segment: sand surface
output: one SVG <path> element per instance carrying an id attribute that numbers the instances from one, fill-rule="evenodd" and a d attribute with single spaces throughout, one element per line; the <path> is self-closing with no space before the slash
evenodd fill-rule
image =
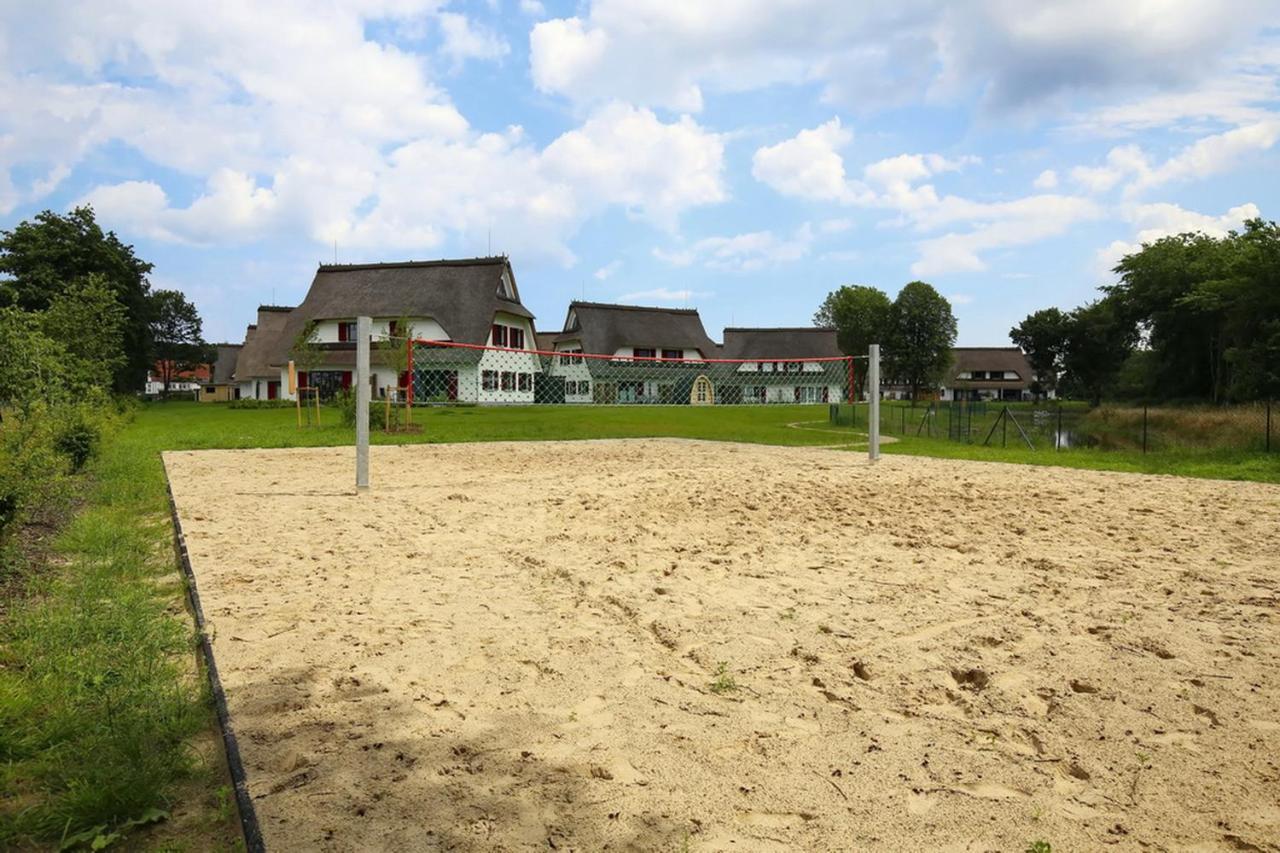
<path id="1" fill-rule="evenodd" d="M 172 452 L 165 457 L 267 846 L 271 850 L 1020 850 L 1041 839 L 1058 851 L 1100 849 L 1278 850 L 1280 820 L 1280 490 L 1273 486 L 898 457 L 874 465 L 850 452 L 662 440 L 373 447 L 372 492 L 354 495 L 352 449 Z"/>

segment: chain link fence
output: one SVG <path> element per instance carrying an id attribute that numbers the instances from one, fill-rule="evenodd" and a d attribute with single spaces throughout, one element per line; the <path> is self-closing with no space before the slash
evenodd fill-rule
<path id="1" fill-rule="evenodd" d="M 397 376 L 395 390 L 413 405 L 446 404 L 568 405 L 743 405 L 848 403 L 854 382 L 856 357 L 796 358 L 783 353 L 755 359 L 709 359 L 689 357 L 686 351 L 660 350 L 640 355 L 592 354 L 578 351 L 552 352 L 416 340 L 407 342 L 406 370 Z M 379 388 L 388 384 L 380 377 Z"/>
<path id="2" fill-rule="evenodd" d="M 969 444 L 1053 451 L 1084 449 L 1149 453 L 1203 450 L 1224 450 L 1268 452 L 1280 450 L 1280 406 L 1270 400 L 1231 406 L 1163 406 L 1108 404 L 1096 407 L 1068 401 L 1008 402 L 958 400 L 923 403 L 888 401 L 881 402 L 880 432 L 897 437 L 954 441 Z M 867 406 L 832 406 L 830 423 L 866 431 Z"/>

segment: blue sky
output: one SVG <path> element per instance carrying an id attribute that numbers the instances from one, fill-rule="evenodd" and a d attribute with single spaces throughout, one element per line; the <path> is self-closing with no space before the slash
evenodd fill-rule
<path id="1" fill-rule="evenodd" d="M 926 279 L 953 300 L 962 345 L 1006 344 L 1008 328 L 1034 309 L 1090 300 L 1116 260 L 1145 241 L 1191 229 L 1220 234 L 1252 216 L 1274 217 L 1280 190 L 1280 13 L 1275 3 L 1151 0 L 1055 3 L 978 0 L 965 4 L 911 0 L 878 10 L 835 0 L 705 0 L 696 4 L 635 0 L 440 2 L 421 0 L 244 3 L 0 2 L 0 226 L 84 202 L 155 266 L 153 286 L 180 288 L 197 302 L 210 340 L 239 340 L 258 303 L 297 304 L 322 260 L 366 262 L 508 253 L 539 328 L 559 328 L 569 299 L 698 306 L 713 338 L 726 325 L 806 325 L 826 292 L 843 283 L 871 284 L 893 294 L 910 279 Z"/>

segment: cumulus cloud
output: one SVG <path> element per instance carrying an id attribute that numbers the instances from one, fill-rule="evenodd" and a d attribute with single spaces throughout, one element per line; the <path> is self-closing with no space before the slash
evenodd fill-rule
<path id="1" fill-rule="evenodd" d="M 621 267 L 623 263 L 619 260 L 615 260 L 597 269 L 594 273 L 595 278 L 602 281 L 612 277 Z"/>
<path id="2" fill-rule="evenodd" d="M 637 219 L 671 230 L 687 209 L 724 200 L 723 139 L 687 116 L 666 122 L 647 109 L 609 102 L 586 111 L 581 122 L 542 148 L 527 140 L 518 126 L 490 134 L 472 127 L 431 77 L 431 62 L 369 37 L 369 24 L 384 20 L 412 29 L 434 20 L 443 36 L 438 55 L 455 62 L 501 58 L 508 48 L 500 38 L 460 14 L 440 11 L 436 0 L 365 0 L 353 5 L 221 3 L 216 16 L 194 3 L 150 4 L 129 0 L 110 7 L 70 3 L 34 20 L 29 39 L 6 44 L 0 58 L 0 212 L 50 193 L 90 152 L 112 143 L 131 149 L 148 162 L 196 180 L 195 200 L 175 197 L 166 180 L 120 181 L 92 187 L 84 197 L 132 232 L 156 239 L 200 245 L 253 241 L 286 232 L 363 249 L 424 250 L 454 237 L 466 242 L 492 229 L 498 246 L 570 264 L 569 240 L 586 219 L 616 205 Z"/>
<path id="3" fill-rule="evenodd" d="M 1125 210 L 1123 216 L 1137 230 L 1133 241 L 1116 240 L 1097 253 L 1098 273 L 1105 276 L 1110 273 L 1123 257 L 1139 250 L 1145 244 L 1154 242 L 1164 237 L 1185 233 L 1198 232 L 1217 238 L 1225 237 L 1230 230 L 1240 230 L 1246 220 L 1260 217 L 1260 211 L 1256 204 L 1248 203 L 1231 208 L 1221 216 L 1208 215 L 1185 209 L 1173 203 L 1153 203 L 1133 206 Z"/>
<path id="4" fill-rule="evenodd" d="M 994 111 L 1023 110 L 1068 95 L 1193 86 L 1220 67 L 1222 58 L 1268 16 L 1261 0 L 1192 0 L 1171 11 L 1166 0 L 1136 0 L 1119 7 L 1108 0 L 1030 6 L 1013 0 L 984 0 L 958 5 L 940 0 L 909 0 L 891 5 L 851 4 L 837 0 L 799 0 L 784 5 L 766 0 L 739 0 L 729 11 L 723 3 L 675 4 L 654 0 L 592 0 L 577 15 L 540 22 L 530 36 L 531 72 L 538 88 L 582 102 L 614 97 L 684 111 L 700 110 L 706 93 L 738 91 L 774 84 L 819 84 L 827 101 L 854 109 L 920 97 L 975 93 Z"/>
<path id="5" fill-rule="evenodd" d="M 1033 186 L 1037 189 L 1048 190 L 1056 188 L 1059 182 L 1058 176 L 1055 170 L 1051 169 L 1046 169 L 1040 173 L 1034 181 Z"/>
<path id="6" fill-rule="evenodd" d="M 919 241 L 920 256 L 911 267 L 914 275 L 929 275 L 986 269 L 981 256 L 985 251 L 1028 244 L 1063 233 L 1076 223 L 1101 215 L 1101 207 L 1086 198 L 1046 193 L 1008 201 L 986 202 L 940 193 L 930 179 L 980 163 L 975 156 L 946 157 L 938 154 L 903 154 L 864 165 L 860 179 L 848 178 L 843 156 L 837 150 L 852 140 L 835 119 L 815 129 L 802 131 L 791 139 L 757 150 L 752 173 L 760 180 L 784 195 L 890 211 L 898 216 L 891 224 L 905 225 L 923 233 L 966 227 Z"/>
<path id="7" fill-rule="evenodd" d="M 727 236 L 714 236 L 701 239 L 686 248 L 674 250 L 654 249 L 654 256 L 674 266 L 687 266 L 698 263 L 710 269 L 732 272 L 750 272 L 798 260 L 808 256 L 819 233 L 835 233 L 842 229 L 830 230 L 821 225 L 816 230 L 811 223 L 805 223 L 788 236 L 782 236 L 766 230 Z"/>

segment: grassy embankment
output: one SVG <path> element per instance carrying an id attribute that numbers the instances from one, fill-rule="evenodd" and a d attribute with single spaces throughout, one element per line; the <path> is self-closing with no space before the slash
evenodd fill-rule
<path id="1" fill-rule="evenodd" d="M 137 421 L 104 438 L 100 453 L 76 479 L 77 509 L 53 538 L 50 549 L 27 554 L 10 567 L 9 598 L 0 637 L 0 849 L 44 849 L 65 845 L 83 849 L 111 844 L 154 850 L 237 850 L 239 830 L 203 676 L 198 667 L 182 578 L 176 564 L 163 473 L 157 452 L 162 444 L 143 412 Z"/>

